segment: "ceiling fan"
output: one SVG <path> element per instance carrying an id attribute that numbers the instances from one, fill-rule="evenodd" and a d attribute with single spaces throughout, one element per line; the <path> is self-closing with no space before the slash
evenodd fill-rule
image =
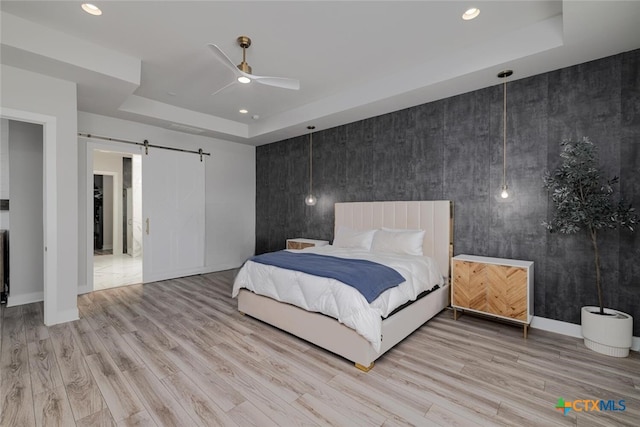
<path id="1" fill-rule="evenodd" d="M 226 85 L 212 94 L 214 95 L 233 84 L 237 81 L 246 84 L 254 81 L 261 84 L 282 88 L 294 90 L 299 90 L 300 86 L 299 80 L 295 79 L 279 77 L 260 76 L 252 74 L 252 70 L 246 61 L 246 50 L 251 44 L 251 39 L 246 36 L 238 36 L 237 41 L 243 52 L 243 58 L 241 63 L 236 66 L 230 59 L 219 47 L 214 44 L 208 44 L 216 59 L 233 71 L 237 79 Z"/>

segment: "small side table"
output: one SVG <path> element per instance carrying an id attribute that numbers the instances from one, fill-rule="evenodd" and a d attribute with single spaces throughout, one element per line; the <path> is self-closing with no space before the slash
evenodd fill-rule
<path id="1" fill-rule="evenodd" d="M 302 238 L 295 238 L 293 239 L 287 239 L 286 244 L 286 249 L 303 249 L 309 247 L 320 246 L 324 246 L 329 244 L 329 242 L 325 240 L 318 240 Z"/>
<path id="2" fill-rule="evenodd" d="M 534 313 L 533 309 L 534 295 L 533 291 L 534 263 L 529 261 L 496 258 L 468 255 L 459 255 L 452 258 L 452 273 L 451 302 L 454 312 L 454 319 L 457 319 L 457 310 L 475 312 L 523 324 L 525 338 Z"/>

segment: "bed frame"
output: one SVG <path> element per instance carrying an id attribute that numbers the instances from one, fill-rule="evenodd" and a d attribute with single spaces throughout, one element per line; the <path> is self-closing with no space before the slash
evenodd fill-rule
<path id="1" fill-rule="evenodd" d="M 449 305 L 449 282 L 444 286 L 411 304 L 382 321 L 382 345 L 380 351 L 375 351 L 370 343 L 359 334 L 330 317 L 319 313 L 309 312 L 295 306 L 268 298 L 242 288 L 238 295 L 238 311 L 244 313 L 290 333 L 354 362 L 356 367 L 366 372 L 372 368 L 375 360 Z M 453 251 L 453 207 L 451 201 L 404 201 L 400 202 L 371 202 L 335 203 L 335 230 L 342 226 L 358 229 L 392 228 L 397 229 L 421 229 L 426 230 L 423 246 L 423 254 L 434 257 L 443 275 L 450 278 L 450 261 Z"/>

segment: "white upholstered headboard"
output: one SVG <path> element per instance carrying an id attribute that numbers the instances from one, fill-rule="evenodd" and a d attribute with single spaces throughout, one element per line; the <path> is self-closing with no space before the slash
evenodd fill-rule
<path id="1" fill-rule="evenodd" d="M 393 201 L 389 202 L 352 202 L 335 204 L 335 221 L 334 234 L 340 226 L 361 230 L 368 229 L 376 229 L 384 227 L 398 229 L 418 229 L 426 231 L 423 246 L 423 255 L 434 257 L 443 276 L 450 277 L 450 259 L 453 253 L 453 204 L 449 201 Z"/>

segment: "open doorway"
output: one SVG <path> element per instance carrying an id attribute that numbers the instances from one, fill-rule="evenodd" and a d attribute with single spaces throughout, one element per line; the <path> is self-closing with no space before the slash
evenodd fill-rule
<path id="1" fill-rule="evenodd" d="M 91 220 L 93 224 L 93 289 L 97 290 L 142 283 L 143 260 L 142 255 L 142 185 L 141 156 L 135 154 L 95 149 L 93 153 L 93 207 Z"/>
<path id="2" fill-rule="evenodd" d="M 19 305 L 44 300 L 45 264 L 44 254 L 45 240 L 44 209 L 45 205 L 44 182 L 44 140 L 42 124 L 15 120 L 1 119 L 0 125 L 2 136 L 0 140 L 0 197 L 2 201 L 0 209 L 0 233 L 3 237 L 2 257 L 0 261 L 0 282 L 2 286 L 2 300 L 9 306 Z"/>
<path id="3" fill-rule="evenodd" d="M 69 320 L 77 319 L 77 311 L 68 310 L 61 315 L 58 311 L 58 283 L 57 278 L 58 256 L 58 238 L 57 234 L 59 226 L 56 213 L 58 206 L 56 197 L 57 191 L 57 167 L 56 150 L 57 146 L 56 123 L 56 117 L 3 107 L 0 113 L 0 119 L 5 119 L 42 125 L 43 170 L 43 207 L 42 211 L 43 227 L 43 240 L 44 246 L 38 252 L 43 256 L 43 279 L 44 319 L 45 325 L 51 325 Z M 9 127 L 0 124 L 0 134 L 4 137 Z M 2 204 L 7 208 L 6 204 L 3 200 Z M 3 170 L 9 170 L 7 165 Z"/>

